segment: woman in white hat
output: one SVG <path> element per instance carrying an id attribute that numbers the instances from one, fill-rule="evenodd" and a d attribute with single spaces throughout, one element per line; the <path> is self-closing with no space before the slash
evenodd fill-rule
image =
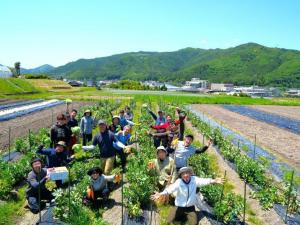
<path id="1" fill-rule="evenodd" d="M 187 219 L 190 225 L 194 225 L 198 224 L 197 213 L 196 215 L 195 206 L 197 203 L 197 192 L 196 194 L 197 187 L 199 187 L 211 184 L 222 184 L 225 180 L 222 178 L 218 178 L 214 179 L 208 178 L 201 178 L 194 175 L 193 170 L 189 167 L 182 167 L 178 173 L 178 179 L 172 184 L 166 188 L 163 192 L 157 193 L 151 196 L 151 200 L 157 200 L 160 198 L 176 192 L 175 205 L 171 210 L 168 217 L 167 222 L 171 224 L 174 220 L 183 219 L 181 218 Z"/>

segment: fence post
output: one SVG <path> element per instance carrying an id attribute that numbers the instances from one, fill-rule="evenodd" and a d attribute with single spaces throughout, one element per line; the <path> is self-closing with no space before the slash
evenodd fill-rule
<path id="1" fill-rule="evenodd" d="M 31 140 L 31 136 L 30 138 L 31 134 L 31 130 L 29 128 L 28 131 L 28 137 L 29 147 L 29 151 L 31 151 L 31 143 L 32 145 Z"/>
<path id="2" fill-rule="evenodd" d="M 245 225 L 245 221 L 246 209 L 246 185 L 247 183 L 245 179 L 244 181 L 244 203 L 243 218 L 243 225 Z"/>
<path id="3" fill-rule="evenodd" d="M 9 135 L 8 133 L 9 144 L 8 149 L 9 147 L 8 151 L 9 149 L 8 160 L 9 161 L 10 161 L 11 151 L 11 127 L 9 127 Z"/>
<path id="4" fill-rule="evenodd" d="M 70 187 L 71 183 L 71 179 L 70 168 L 71 170 L 70 166 L 66 167 L 68 168 L 68 221 L 70 221 L 71 211 L 71 191 Z"/>
<path id="5" fill-rule="evenodd" d="M 294 169 L 292 172 L 290 184 L 288 194 L 288 200 L 286 212 L 285 219 L 285 223 L 287 223 L 288 216 L 288 212 L 290 201 L 292 189 L 293 183 L 294 173 Z"/>
<path id="6" fill-rule="evenodd" d="M 124 223 L 124 171 L 122 171 L 121 176 L 122 176 L 121 183 L 121 197 L 122 201 L 121 199 L 122 203 L 121 210 L 122 210 L 121 215 L 122 213 L 122 218 L 121 222 L 122 220 L 121 224 L 123 225 Z"/>
<path id="7" fill-rule="evenodd" d="M 219 204 L 221 204 L 223 198 L 224 192 L 224 185 L 223 183 L 221 195 L 220 197 Z M 225 169 L 224 176 L 224 180 L 226 178 L 226 174 L 227 172 Z M 219 217 L 217 217 L 217 225 L 219 225 Z"/>
<path id="8" fill-rule="evenodd" d="M 256 135 L 255 133 L 254 142 L 254 147 L 253 154 L 254 154 L 253 158 L 255 161 L 256 157 Z"/>

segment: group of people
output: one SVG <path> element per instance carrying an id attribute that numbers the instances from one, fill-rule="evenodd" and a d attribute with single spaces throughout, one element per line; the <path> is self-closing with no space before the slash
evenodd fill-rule
<path id="1" fill-rule="evenodd" d="M 79 142 L 81 135 L 82 139 L 82 150 L 89 151 L 99 148 L 101 162 L 101 166 L 92 168 L 87 172 L 90 177 L 90 184 L 88 188 L 84 203 L 91 203 L 95 205 L 100 197 L 104 202 L 109 196 L 110 190 L 107 184 L 115 180 L 120 180 L 120 176 L 111 174 L 117 154 L 120 158 L 123 172 L 126 172 L 126 164 L 127 150 L 133 147 L 133 143 L 131 140 L 131 127 L 139 124 L 133 123 L 133 115 L 129 107 L 119 111 L 119 115 L 111 115 L 112 120 L 110 124 L 101 119 L 97 122 L 99 132 L 93 137 L 93 129 L 95 125 L 95 121 L 90 110 L 86 110 L 79 123 L 76 119 L 77 111 L 73 110 L 68 114 L 59 114 L 57 117 L 57 123 L 50 130 L 51 148 L 46 150 L 43 146 L 39 146 L 36 154 L 47 155 L 46 168 L 42 167 L 42 160 L 39 158 L 34 158 L 31 163 L 32 169 L 28 176 L 28 181 L 29 187 L 27 191 L 27 196 L 29 208 L 34 212 L 40 211 L 39 197 L 51 201 L 53 198 L 52 194 L 46 189 L 45 184 L 49 178 L 47 174 L 47 168 L 66 166 L 73 160 L 72 145 Z M 215 179 L 205 179 L 197 177 L 193 174 L 193 170 L 188 165 L 188 160 L 191 155 L 205 152 L 210 146 L 212 142 L 208 140 L 208 144 L 201 148 L 197 148 L 192 145 L 194 138 L 192 134 L 184 135 L 186 114 L 179 108 L 175 108 L 179 118 L 175 119 L 170 115 L 165 116 L 163 111 L 159 110 L 157 115 L 148 108 L 146 109 L 154 119 L 154 124 L 150 126 L 151 131 L 147 133 L 152 137 L 156 151 L 156 157 L 148 163 L 148 168 L 155 170 L 158 177 L 157 189 L 160 191 L 152 195 L 151 199 L 155 201 L 166 196 L 173 194 L 175 197 L 175 205 L 170 212 L 167 222 L 171 223 L 178 218 L 187 217 L 189 224 L 197 224 L 197 215 L 195 210 L 195 206 L 199 200 L 197 196 L 197 187 L 217 183 L 222 183 L 223 179 L 219 178 Z M 72 127 L 80 126 L 80 135 L 72 134 Z M 61 186 L 61 181 L 56 183 Z"/>
<path id="2" fill-rule="evenodd" d="M 46 169 L 52 168 L 68 166 L 74 158 L 72 147 L 75 144 L 80 142 L 80 136 L 82 140 L 82 149 L 86 151 L 94 149 L 98 146 L 100 150 L 100 157 L 102 162 L 100 167 L 91 168 L 88 173 L 91 178 L 91 183 L 88 188 L 86 200 L 90 200 L 94 203 L 100 195 L 105 199 L 110 195 L 106 184 L 119 176 L 110 175 L 113 168 L 116 155 L 120 155 L 123 171 L 125 171 L 126 161 L 126 154 L 123 149 L 131 148 L 132 144 L 130 140 L 131 136 L 131 126 L 136 124 L 132 122 L 133 115 L 127 105 L 124 110 L 121 110 L 118 116 L 112 116 L 111 124 L 106 123 L 103 119 L 98 121 L 99 132 L 93 138 L 93 130 L 95 126 L 95 121 L 90 110 L 86 110 L 78 123 L 77 118 L 77 110 L 74 109 L 70 112 L 58 114 L 56 123 L 51 127 L 49 136 L 51 140 L 50 148 L 46 148 L 41 144 L 37 149 L 36 154 L 41 157 L 34 157 L 31 162 L 32 171 L 28 175 L 27 180 L 29 186 L 26 193 L 29 209 L 34 213 L 39 212 L 40 208 L 44 206 L 43 201 L 38 200 L 45 200 L 49 201 L 53 200 L 53 196 L 50 191 L 46 188 L 46 182 L 50 179 Z M 56 187 L 63 187 L 63 180 L 56 180 Z M 72 132 L 73 128 L 77 128 L 81 131 L 77 134 Z M 42 158 L 42 156 L 45 156 L 45 164 Z M 90 141 L 91 145 L 87 145 Z"/>
<path id="3" fill-rule="evenodd" d="M 164 116 L 163 112 L 159 110 L 157 115 L 148 109 L 149 112 L 155 121 L 155 125 L 152 125 L 151 128 L 156 131 L 154 133 L 150 132 L 149 133 L 153 138 L 156 149 L 157 158 L 150 161 L 148 167 L 155 170 L 158 176 L 158 190 L 161 191 L 152 195 L 151 199 L 155 201 L 170 195 L 175 197 L 175 206 L 170 210 L 167 221 L 170 224 L 176 220 L 187 219 L 189 224 L 198 224 L 198 219 L 195 207 L 199 205 L 200 198 L 197 192 L 197 187 L 212 184 L 220 184 L 224 182 L 222 178 L 211 179 L 209 178 L 200 178 L 194 175 L 192 168 L 188 167 L 188 159 L 194 154 L 204 153 L 208 149 L 212 143 L 210 139 L 207 144 L 201 148 L 197 148 L 192 145 L 194 138 L 194 136 L 190 134 L 184 135 L 184 121 L 186 116 L 184 111 L 179 108 L 175 108 L 178 114 L 178 119 L 174 121 L 170 115 Z"/>

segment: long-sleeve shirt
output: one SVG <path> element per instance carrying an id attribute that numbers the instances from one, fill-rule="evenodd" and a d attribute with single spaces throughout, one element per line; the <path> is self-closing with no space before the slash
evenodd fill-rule
<path id="1" fill-rule="evenodd" d="M 126 135 L 124 131 L 121 131 L 115 134 L 116 139 L 118 142 L 115 142 L 114 143 L 114 147 L 119 150 L 123 148 L 124 147 L 119 145 L 121 144 L 117 143 L 119 142 L 121 143 L 125 146 L 131 143 L 129 143 L 129 142 L 131 135 L 132 134 L 128 134 Z"/>
<path id="2" fill-rule="evenodd" d="M 166 184 L 164 183 L 170 183 L 168 184 L 174 183 L 176 179 L 177 173 L 175 166 L 175 163 L 173 159 L 169 157 L 168 156 L 165 160 L 155 159 L 154 160 L 155 169 L 158 176 L 158 180 L 159 184 L 164 185 Z"/>
<path id="3" fill-rule="evenodd" d="M 80 125 L 80 130 L 82 134 L 92 134 L 93 127 L 94 121 L 91 116 L 85 116 L 81 118 Z"/>
<path id="4" fill-rule="evenodd" d="M 133 119 L 133 115 L 130 111 L 129 113 L 125 112 L 124 115 L 127 120 L 132 121 Z"/>
<path id="5" fill-rule="evenodd" d="M 37 197 L 38 195 L 39 186 L 41 191 L 42 191 L 46 189 L 45 185 L 47 172 L 47 169 L 43 168 L 42 169 L 39 175 L 33 171 L 30 172 L 27 177 L 28 189 L 27 187 L 26 193 L 27 197 Z"/>
<path id="6" fill-rule="evenodd" d="M 116 151 L 114 147 L 113 146 L 113 142 L 117 142 L 117 140 L 115 137 L 114 133 L 108 130 L 106 130 L 106 131 L 102 133 L 100 132 L 94 137 L 93 142 L 91 146 L 85 146 L 81 147 L 86 151 L 95 149 L 96 145 L 97 147 L 97 144 L 100 150 L 100 157 L 103 158 L 107 158 L 112 157 L 116 155 Z"/>
<path id="7" fill-rule="evenodd" d="M 50 131 L 51 147 L 54 147 L 59 141 L 63 141 L 68 145 L 70 142 L 71 137 L 72 133 L 71 129 L 66 125 L 59 125 L 57 124 L 53 126 Z"/>
<path id="8" fill-rule="evenodd" d="M 156 126 L 157 125 L 160 125 L 166 123 L 166 118 L 164 117 L 159 117 L 153 113 L 150 109 L 149 112 L 151 116 L 152 116 L 155 121 Z"/>
<path id="9" fill-rule="evenodd" d="M 126 119 L 125 116 L 123 116 L 121 117 L 120 115 L 120 124 L 122 128 L 127 125 L 133 126 L 134 124 L 135 126 L 135 123 L 131 121 Z"/>
<path id="10" fill-rule="evenodd" d="M 106 186 L 107 182 L 112 182 L 114 179 L 115 175 L 105 176 L 107 175 L 102 175 L 100 176 L 99 177 L 99 178 L 95 180 L 91 178 L 90 180 L 91 180 L 90 186 L 91 186 L 94 191 L 99 191 L 103 190 Z"/>
<path id="11" fill-rule="evenodd" d="M 47 157 L 47 166 L 48 168 L 65 166 L 71 161 L 70 157 L 69 159 L 66 152 L 57 153 L 54 148 L 49 148 L 47 149 L 39 147 L 37 151 L 38 154 L 46 155 Z"/>
<path id="12" fill-rule="evenodd" d="M 190 181 L 189 183 L 185 183 L 181 178 L 177 179 L 174 184 L 172 184 L 165 189 L 162 193 L 164 194 L 168 194 L 175 193 L 176 191 L 175 206 L 180 207 L 189 207 L 194 206 L 197 202 L 197 192 L 196 194 L 197 187 L 208 185 L 212 183 L 212 179 L 210 178 L 200 178 L 195 176 L 191 176 Z"/>
<path id="13" fill-rule="evenodd" d="M 178 141 L 178 143 L 175 152 L 175 158 L 176 168 L 186 167 L 187 165 L 188 158 L 194 154 L 197 154 L 205 152 L 208 148 L 208 146 L 205 146 L 201 148 L 198 148 L 198 149 L 191 145 L 187 146 L 185 146 L 185 142 L 183 141 Z"/>
<path id="14" fill-rule="evenodd" d="M 116 139 L 125 145 L 128 144 L 131 137 L 131 134 L 130 133 L 126 134 L 125 133 L 124 131 L 121 131 L 116 134 L 115 135 Z"/>
<path id="15" fill-rule="evenodd" d="M 77 119 L 74 118 L 74 119 L 71 118 L 68 123 L 68 127 L 70 128 L 78 126 L 78 122 Z"/>

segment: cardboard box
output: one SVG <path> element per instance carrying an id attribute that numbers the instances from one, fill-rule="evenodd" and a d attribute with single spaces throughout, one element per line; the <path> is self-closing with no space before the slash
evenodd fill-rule
<path id="1" fill-rule="evenodd" d="M 50 178 L 52 180 L 65 180 L 68 176 L 68 171 L 66 167 L 54 167 L 56 168 L 51 168 L 47 169 L 47 174 Z"/>

